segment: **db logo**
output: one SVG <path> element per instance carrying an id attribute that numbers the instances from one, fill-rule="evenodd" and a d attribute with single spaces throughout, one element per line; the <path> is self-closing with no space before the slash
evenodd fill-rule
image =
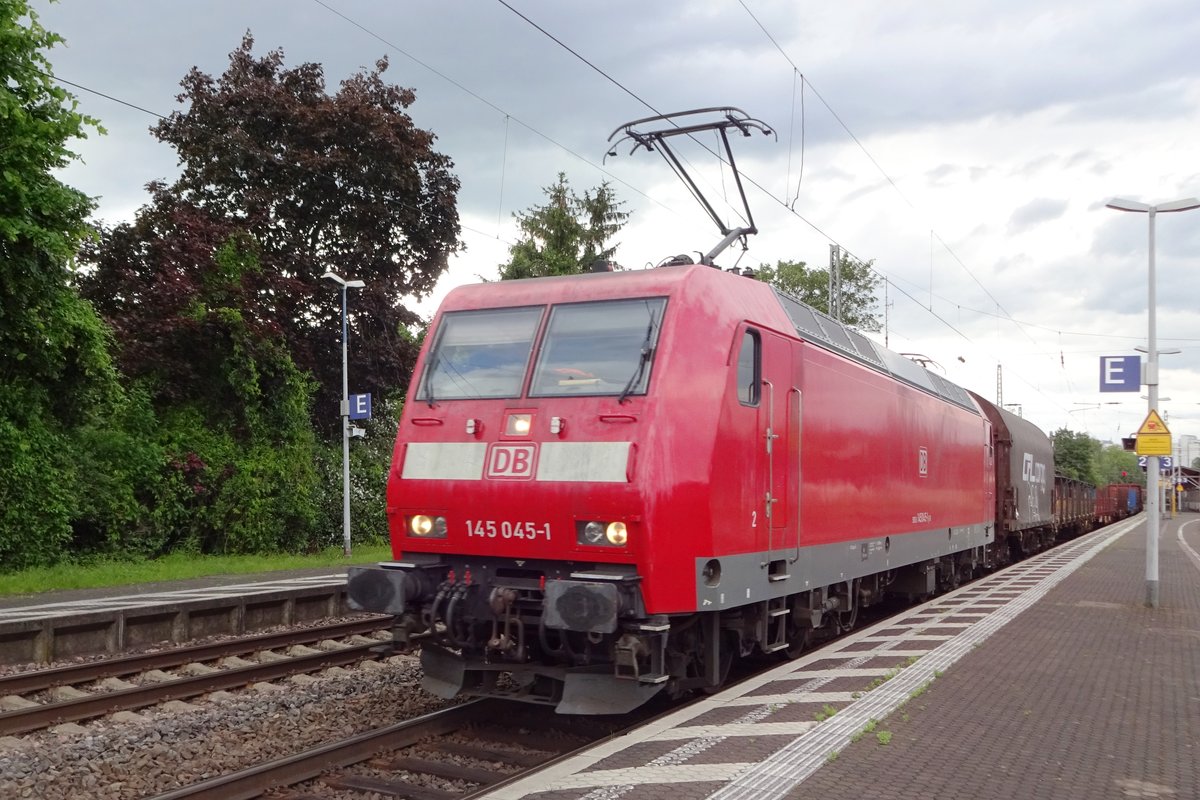
<path id="1" fill-rule="evenodd" d="M 496 443 L 490 447 L 487 458 L 486 477 L 490 479 L 509 479 L 528 480 L 533 478 L 538 446 L 534 444 L 516 444 Z"/>

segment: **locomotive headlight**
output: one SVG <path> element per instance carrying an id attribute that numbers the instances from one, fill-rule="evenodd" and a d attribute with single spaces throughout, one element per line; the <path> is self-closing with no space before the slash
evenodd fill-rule
<path id="1" fill-rule="evenodd" d="M 605 547 L 621 547 L 627 544 L 628 534 L 626 523 L 620 521 L 582 520 L 576 522 L 576 528 L 577 542 L 582 545 Z"/>
<path id="2" fill-rule="evenodd" d="M 584 541 L 589 544 L 602 544 L 605 532 L 605 527 L 601 522 L 595 521 L 590 521 L 584 526 L 583 533 Z"/>
<path id="3" fill-rule="evenodd" d="M 446 538 L 447 532 L 447 526 L 445 517 L 418 514 L 409 518 L 409 530 L 412 535 L 427 538 Z"/>
<path id="4" fill-rule="evenodd" d="M 506 420 L 506 425 L 505 434 L 512 436 L 521 436 L 528 435 L 531 429 L 532 423 L 532 415 L 527 413 L 518 413 L 514 414 L 509 414 Z"/>

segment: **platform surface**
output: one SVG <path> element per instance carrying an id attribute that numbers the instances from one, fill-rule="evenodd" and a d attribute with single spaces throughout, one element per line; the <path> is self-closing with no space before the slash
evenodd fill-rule
<path id="1" fill-rule="evenodd" d="M 897 800 L 1008 800 L 1012 798 L 1200 798 L 1200 514 L 1163 520 L 1160 537 L 1160 608 L 1145 608 L 1145 514 L 1078 539 L 878 624 L 629 735 L 605 743 L 537 775 L 492 790 L 491 800 L 686 800 L 704 798 L 735 800 L 890 798 Z"/>

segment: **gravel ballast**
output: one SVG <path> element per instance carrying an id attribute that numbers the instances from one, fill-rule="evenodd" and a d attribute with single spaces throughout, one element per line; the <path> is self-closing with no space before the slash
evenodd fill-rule
<path id="1" fill-rule="evenodd" d="M 420 690 L 420 664 L 413 656 L 401 655 L 379 662 L 368 662 L 353 669 L 334 668 L 311 678 L 249 688 L 233 693 L 220 692 L 173 708 L 157 707 L 121 716 L 0 741 L 0 797 L 39 800 L 78 800 L 84 798 L 131 800 L 161 793 L 448 706 L 448 702 Z"/>

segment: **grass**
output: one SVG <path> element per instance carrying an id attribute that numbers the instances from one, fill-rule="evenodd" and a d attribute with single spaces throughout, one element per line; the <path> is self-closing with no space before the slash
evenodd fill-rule
<path id="1" fill-rule="evenodd" d="M 341 548 L 333 548 L 311 555 L 282 554 L 278 555 L 202 556 L 175 554 L 152 560 L 99 561 L 82 564 L 64 564 L 9 573 L 0 573 L 0 596 L 28 594 L 58 590 L 112 587 L 222 575 L 250 574 L 286 570 L 327 567 L 334 571 L 353 565 L 370 564 L 392 558 L 389 545 L 361 545 L 354 548 L 350 559 L 345 558 Z"/>
<path id="2" fill-rule="evenodd" d="M 933 679 L 930 679 L 909 693 L 908 700 L 914 699 L 925 693 L 933 682 Z"/>
<path id="3" fill-rule="evenodd" d="M 825 704 L 822 709 L 814 714 L 814 717 L 817 722 L 821 722 L 837 713 L 837 709 L 829 704 Z"/>

